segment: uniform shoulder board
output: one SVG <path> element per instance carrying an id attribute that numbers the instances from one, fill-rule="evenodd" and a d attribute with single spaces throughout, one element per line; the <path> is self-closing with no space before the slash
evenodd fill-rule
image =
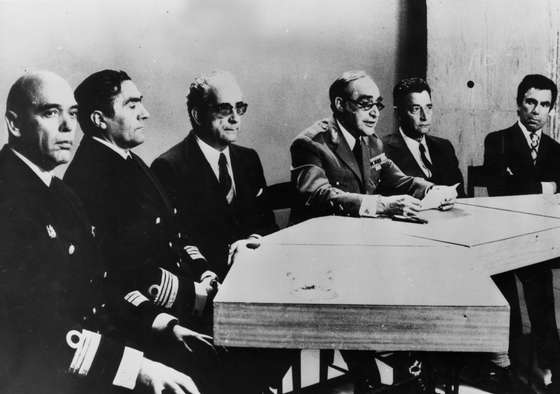
<path id="1" fill-rule="evenodd" d="M 328 131 L 330 127 L 328 119 L 325 119 L 318 121 L 303 131 L 301 135 L 308 138 L 313 139 L 319 135 Z"/>

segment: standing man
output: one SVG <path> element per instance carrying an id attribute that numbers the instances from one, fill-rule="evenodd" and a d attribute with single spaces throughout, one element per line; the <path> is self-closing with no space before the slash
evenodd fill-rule
<path id="1" fill-rule="evenodd" d="M 100 317 L 102 313 L 94 295 L 94 284 L 104 279 L 95 275 L 99 265 L 93 230 L 76 195 L 52 174 L 57 165 L 69 162 L 76 124 L 77 106 L 68 83 L 56 74 L 43 71 L 25 74 L 13 84 L 8 95 L 5 117 L 9 134 L 7 143 L 0 153 L 0 283 L 0 391 L 14 393 L 55 392 L 65 394 L 80 392 L 106 392 L 110 386 L 133 389 L 136 385 L 149 387 L 156 393 L 161 393 L 164 387 L 174 393 L 199 393 L 190 378 L 172 369 L 144 358 L 142 353 L 131 348 L 119 346 L 92 330 L 103 328 Z"/>
<path id="2" fill-rule="evenodd" d="M 432 103 L 430 86 L 421 78 L 408 78 L 400 81 L 393 89 L 393 100 L 397 117 L 398 131 L 383 138 L 384 148 L 388 158 L 392 160 L 405 174 L 426 179 L 437 184 L 450 186 L 458 184 L 458 197 L 465 197 L 463 179 L 452 144 L 446 139 L 430 135 L 432 120 Z"/>
<path id="3" fill-rule="evenodd" d="M 517 89 L 517 111 L 519 118 L 515 124 L 506 129 L 488 134 L 485 140 L 484 165 L 488 181 L 487 187 L 490 196 L 528 194 L 552 194 L 557 192 L 560 185 L 560 144 L 543 132 L 557 99 L 557 87 L 553 81 L 543 75 L 533 74 L 524 77 Z M 553 390 L 559 390 L 560 368 L 560 344 L 555 316 L 554 300 L 552 286 L 552 275 L 549 263 L 545 262 L 494 276 L 494 280 L 510 304 L 510 357 L 515 361 L 515 340 L 522 335 L 521 314 L 515 276 L 521 281 L 530 318 L 532 335 L 536 345 L 537 360 L 541 368 L 552 370 Z"/>
<path id="4" fill-rule="evenodd" d="M 362 71 L 350 71 L 342 74 L 330 87 L 329 94 L 333 117 L 319 121 L 298 135 L 291 145 L 292 167 L 292 181 L 305 204 L 293 213 L 296 220 L 323 215 L 370 216 L 399 214 L 414 216 L 421 208 L 421 200 L 429 191 L 437 193 L 442 209 L 451 209 L 456 195 L 455 189 L 451 187 L 436 186 L 424 179 L 407 176 L 385 155 L 382 142 L 374 132 L 381 111 L 384 107 L 379 89 L 371 77 Z M 371 352 L 361 351 L 342 351 L 343 356 L 355 381 L 355 393 L 367 393 L 380 383 L 377 369 Z"/>
<path id="5" fill-rule="evenodd" d="M 228 253 L 232 244 L 239 240 L 269 234 L 277 229 L 273 214 L 263 200 L 266 184 L 260 159 L 256 151 L 235 144 L 240 130 L 241 120 L 247 109 L 241 90 L 235 79 L 229 72 L 217 71 L 198 77 L 191 83 L 187 98 L 187 107 L 192 129 L 185 139 L 157 158 L 152 164 L 152 168 L 167 191 L 174 206 L 178 207 L 180 220 L 201 250 L 208 257 L 214 271 L 223 280 L 228 270 Z"/>

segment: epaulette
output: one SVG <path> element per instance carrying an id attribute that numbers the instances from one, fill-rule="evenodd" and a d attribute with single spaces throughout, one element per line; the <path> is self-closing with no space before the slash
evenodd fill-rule
<path id="1" fill-rule="evenodd" d="M 301 135 L 311 139 L 313 139 L 319 135 L 320 134 L 327 132 L 329 129 L 329 119 L 324 119 L 319 121 L 318 121 L 313 124 L 309 127 L 303 131 Z"/>

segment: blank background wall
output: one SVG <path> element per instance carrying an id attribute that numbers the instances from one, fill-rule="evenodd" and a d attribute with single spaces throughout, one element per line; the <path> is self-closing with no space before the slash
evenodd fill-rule
<path id="1" fill-rule="evenodd" d="M 190 128 L 184 104 L 187 85 L 198 73 L 217 68 L 230 70 L 237 76 L 250 108 L 243 122 L 240 143 L 255 147 L 261 155 L 268 182 L 276 182 L 289 178 L 289 143 L 295 135 L 314 121 L 329 115 L 327 88 L 337 75 L 348 69 L 364 69 L 375 77 L 388 104 L 392 105 L 390 93 L 397 77 L 425 72 L 425 18 L 420 1 L 388 0 L 282 0 L 147 0 L 143 1 L 85 0 L 73 2 L 65 0 L 0 0 L 0 102 L 3 107 L 10 84 L 27 68 L 43 68 L 55 71 L 69 80 L 74 87 L 89 74 L 104 68 L 125 69 L 142 91 L 151 117 L 148 122 L 146 143 L 135 150 L 148 162 L 184 137 Z M 379 127 L 382 134 L 392 129 L 392 112 L 389 107 L 383 115 Z M 5 126 L 0 141 L 6 142 Z"/>

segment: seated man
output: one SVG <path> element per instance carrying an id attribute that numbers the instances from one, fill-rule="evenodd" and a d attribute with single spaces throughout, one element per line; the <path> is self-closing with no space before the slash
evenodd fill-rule
<path id="1" fill-rule="evenodd" d="M 0 152 L 0 281 L 0 391 L 8 393 L 27 393 L 54 392 L 64 394 L 94 392 L 108 392 L 111 388 L 145 386 L 159 393 L 164 387 L 175 393 L 199 393 L 190 377 L 145 358 L 141 352 L 117 344 L 93 331 L 102 327 L 103 308 L 95 304 L 94 287 L 90 275 L 100 264 L 94 239 L 94 233 L 77 196 L 51 173 L 59 165 L 68 162 L 74 138 L 77 108 L 70 86 L 59 76 L 49 72 L 33 72 L 20 77 L 11 87 L 6 104 L 6 122 L 9 134 L 8 143 Z"/>
<path id="2" fill-rule="evenodd" d="M 65 175 L 65 179 L 82 199 L 96 229 L 97 238 L 107 266 L 106 273 L 110 281 L 115 283 L 119 290 L 117 297 L 136 311 L 137 319 L 122 319 L 116 309 L 111 318 L 127 338 L 131 337 L 166 363 L 179 369 L 188 361 L 189 372 L 202 390 L 228 389 L 257 393 L 268 384 L 268 364 L 255 361 L 255 352 L 246 354 L 232 350 L 225 352 L 217 351 L 205 342 L 209 337 L 187 329 L 191 328 L 211 334 L 211 316 L 207 305 L 217 290 L 216 274 L 212 271 L 206 259 L 191 241 L 184 228 L 177 223 L 178 210 L 172 206 L 163 188 L 150 169 L 131 150 L 144 142 L 144 123 L 150 117 L 142 102 L 143 96 L 127 74 L 123 71 L 103 70 L 88 76 L 74 91 L 79 106 L 78 119 L 84 135 L 76 154 Z M 193 354 L 190 350 L 190 346 L 196 346 Z"/>
<path id="3" fill-rule="evenodd" d="M 228 253 L 232 244 L 239 240 L 259 235 L 266 235 L 277 230 L 273 214 L 263 201 L 266 184 L 261 163 L 258 154 L 252 149 L 235 145 L 241 126 L 241 118 L 247 109 L 240 87 L 230 73 L 221 71 L 198 77 L 191 83 L 187 98 L 187 106 L 192 128 L 185 139 L 157 158 L 151 166 L 169 195 L 173 206 L 177 207 L 179 219 L 212 265 L 212 269 L 223 279 L 228 269 Z"/>
<path id="4" fill-rule="evenodd" d="M 431 190 L 439 196 L 442 209 L 450 209 L 457 194 L 453 187 L 436 186 L 426 180 L 405 175 L 384 153 L 382 142 L 374 132 L 383 105 L 379 90 L 372 78 L 362 71 L 344 72 L 331 86 L 329 92 L 333 117 L 319 121 L 298 135 L 291 145 L 292 167 L 292 180 L 303 201 L 303 205 L 294 210 L 294 220 L 298 220 L 323 215 L 370 216 L 397 214 L 415 216 L 421 208 L 420 200 Z M 342 351 L 354 379 L 356 393 L 367 392 L 379 383 L 370 352 Z"/>
<path id="5" fill-rule="evenodd" d="M 398 125 L 398 131 L 388 135 L 383 138 L 385 153 L 405 174 L 426 179 L 437 184 L 450 186 L 460 184 L 457 188 L 459 197 L 465 197 L 463 179 L 452 144 L 447 140 L 430 134 L 432 121 L 432 104 L 430 87 L 422 78 L 408 78 L 400 81 L 394 88 L 393 97 Z"/>
<path id="6" fill-rule="evenodd" d="M 557 87 L 553 81 L 542 75 L 535 74 L 525 76 L 517 88 L 517 112 L 519 119 L 515 124 L 506 129 L 489 133 L 485 140 L 484 165 L 488 181 L 487 187 L 489 195 L 493 196 L 527 194 L 549 194 L 556 193 L 560 184 L 560 144 L 543 132 L 556 101 Z M 494 276 L 494 280 L 510 304 L 510 357 L 515 361 L 515 340 L 522 335 L 521 314 L 515 276 L 522 282 L 531 325 L 532 334 L 535 339 L 538 361 L 541 368 L 552 370 L 553 385 L 550 390 L 558 390 L 558 381 L 560 374 L 560 344 L 555 317 L 555 313 L 550 262 L 526 267 Z"/>

